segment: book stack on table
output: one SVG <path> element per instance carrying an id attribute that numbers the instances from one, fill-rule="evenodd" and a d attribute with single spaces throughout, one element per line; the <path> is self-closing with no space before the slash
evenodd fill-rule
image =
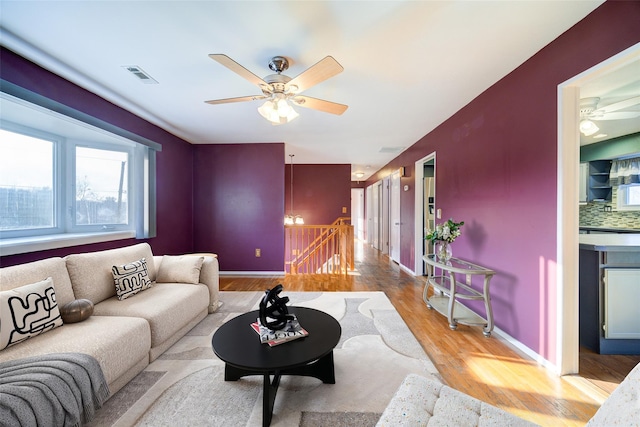
<path id="1" fill-rule="evenodd" d="M 297 339 L 306 337 L 308 333 L 300 324 L 294 314 L 293 320 L 289 320 L 283 329 L 277 330 L 272 330 L 262 325 L 259 319 L 251 324 L 251 326 L 259 336 L 261 343 L 266 343 L 271 347 Z"/>

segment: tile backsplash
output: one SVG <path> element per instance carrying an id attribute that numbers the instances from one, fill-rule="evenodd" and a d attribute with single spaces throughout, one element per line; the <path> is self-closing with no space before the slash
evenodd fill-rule
<path id="1" fill-rule="evenodd" d="M 611 228 L 640 229 L 640 211 L 616 211 L 617 201 L 617 191 L 614 187 L 612 194 L 612 201 L 607 203 L 597 202 L 598 203 L 590 202 L 585 205 L 581 205 L 579 209 L 579 222 L 580 226 L 604 227 Z M 609 212 L 604 211 L 605 206 L 610 206 L 613 210 Z"/>

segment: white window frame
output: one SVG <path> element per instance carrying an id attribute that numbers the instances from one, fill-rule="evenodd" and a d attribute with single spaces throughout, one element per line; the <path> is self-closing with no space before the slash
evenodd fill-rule
<path id="1" fill-rule="evenodd" d="M 65 224 L 67 232 L 95 232 L 135 230 L 136 212 L 136 206 L 135 202 L 136 194 L 133 177 L 134 173 L 133 169 L 137 167 L 140 162 L 136 162 L 133 147 L 122 145 L 99 143 L 89 143 L 82 141 L 71 140 L 67 142 L 66 154 L 68 167 L 66 171 L 65 181 L 66 199 L 66 207 L 65 212 L 67 212 Z M 75 214 L 77 210 L 76 189 L 77 180 L 76 161 L 76 147 L 83 147 L 109 151 L 114 151 L 126 153 L 128 165 L 127 170 L 127 193 L 128 219 L 126 224 L 109 224 L 87 225 L 80 225 L 76 223 Z"/>
<path id="2" fill-rule="evenodd" d="M 630 211 L 640 211 L 640 204 L 630 204 L 627 202 L 628 198 L 628 192 L 631 188 L 638 189 L 636 191 L 640 191 L 640 184 L 626 184 L 622 185 L 619 185 L 617 189 L 617 210 Z"/>
<path id="3" fill-rule="evenodd" d="M 53 155 L 53 197 L 54 201 L 53 216 L 53 226 L 49 227 L 15 230 L 8 230 L 0 231 L 0 239 L 49 235 L 64 233 L 64 221 L 60 221 L 63 216 L 64 210 L 63 206 L 60 202 L 60 196 L 64 191 L 63 189 L 61 172 L 64 167 L 64 157 L 62 147 L 64 143 L 64 139 L 57 135 L 9 122 L 4 121 L 0 121 L 0 128 L 7 131 L 50 142 L 54 144 Z"/>
<path id="4" fill-rule="evenodd" d="M 63 137 L 51 132 L 28 126 L 33 120 L 27 119 L 19 124 L 9 121 L 4 111 L 0 117 L 0 126 L 9 130 L 47 140 L 56 139 L 55 162 L 55 229 L 40 229 L 15 234 L 13 230 L 0 231 L 0 257 L 9 255 L 132 238 L 145 238 L 155 237 L 156 225 L 155 218 L 156 212 L 155 197 L 156 152 L 161 151 L 161 145 L 155 142 L 52 101 L 2 80 L 3 90 L 0 94 L 1 102 L 7 100 L 33 110 L 33 114 L 47 114 L 62 122 L 78 127 L 82 135 L 92 131 L 92 136 L 86 140 L 82 137 Z M 87 227 L 69 227 L 69 199 L 75 201 L 75 180 L 68 177 L 73 176 L 69 153 L 75 153 L 75 144 L 95 148 L 127 150 L 132 161 L 128 168 L 129 208 L 132 212 L 129 216 L 129 223 L 127 227 L 100 227 L 92 230 Z M 73 184 L 71 190 L 65 182 Z"/>

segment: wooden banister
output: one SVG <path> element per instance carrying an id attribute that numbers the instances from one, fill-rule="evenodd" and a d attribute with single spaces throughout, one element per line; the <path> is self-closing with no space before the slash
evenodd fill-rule
<path id="1" fill-rule="evenodd" d="M 330 274 L 345 275 L 350 271 L 354 271 L 354 232 L 349 217 L 339 217 L 331 225 L 285 225 L 285 271 L 290 274 Z"/>

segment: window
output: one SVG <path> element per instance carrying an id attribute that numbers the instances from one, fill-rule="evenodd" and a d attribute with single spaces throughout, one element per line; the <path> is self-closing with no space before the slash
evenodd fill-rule
<path id="1" fill-rule="evenodd" d="M 91 227 L 114 228 L 119 225 L 129 225 L 129 209 L 128 196 L 131 192 L 128 186 L 128 166 L 130 162 L 130 155 L 125 151 L 120 151 L 76 146 L 74 158 L 75 162 L 74 176 L 75 190 L 74 202 L 72 209 L 74 222 L 73 228 Z"/>
<path id="2" fill-rule="evenodd" d="M 617 195 L 617 210 L 640 210 L 640 184 L 629 184 L 627 185 L 622 185 L 618 186 Z"/>
<path id="3" fill-rule="evenodd" d="M 5 255 L 135 237 L 146 238 L 155 236 L 155 152 L 161 150 L 159 144 L 96 120 L 97 126 L 56 112 L 57 103 L 45 108 L 0 92 L 0 227 L 0 254 Z"/>
<path id="4" fill-rule="evenodd" d="M 54 174 L 55 142 L 3 129 L 0 129 L 0 230 L 7 231 L 13 231 L 24 230 L 27 235 L 29 231 L 55 228 L 55 179 Z"/>

